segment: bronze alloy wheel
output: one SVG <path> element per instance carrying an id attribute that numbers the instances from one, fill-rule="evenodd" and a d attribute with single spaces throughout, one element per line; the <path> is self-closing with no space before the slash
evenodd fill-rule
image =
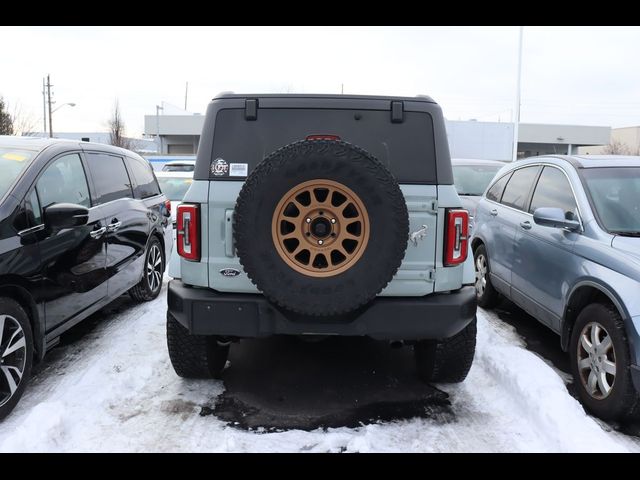
<path id="1" fill-rule="evenodd" d="M 318 179 L 301 183 L 288 191 L 279 202 L 273 214 L 272 225 L 272 238 L 279 255 L 291 268 L 305 275 L 315 277 L 328 277 L 340 274 L 353 266 L 365 251 L 368 242 L 370 229 L 368 213 L 361 199 L 349 188 L 337 182 L 324 179 Z"/>

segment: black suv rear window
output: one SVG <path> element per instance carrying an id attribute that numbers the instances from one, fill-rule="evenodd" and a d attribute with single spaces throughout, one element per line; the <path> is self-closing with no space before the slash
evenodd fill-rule
<path id="1" fill-rule="evenodd" d="M 249 172 L 265 157 L 279 148 L 312 135 L 334 135 L 369 152 L 385 164 L 400 183 L 435 184 L 437 179 L 432 117 L 426 112 L 405 112 L 403 123 L 392 123 L 390 110 L 308 109 L 259 109 L 256 121 L 246 121 L 244 109 L 226 109 L 220 111 L 216 118 L 212 163 L 223 161 L 225 175 L 209 175 L 212 180 L 239 179 Z M 242 173 L 236 176 L 233 171 Z M 247 164 L 246 170 L 242 164 Z"/>

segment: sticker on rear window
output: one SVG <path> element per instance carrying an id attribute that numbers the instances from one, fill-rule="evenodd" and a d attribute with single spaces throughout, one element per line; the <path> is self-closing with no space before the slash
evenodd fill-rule
<path id="1" fill-rule="evenodd" d="M 216 158 L 218 159 L 214 160 L 211 166 L 211 173 L 215 176 L 224 176 L 228 175 L 229 171 L 229 164 L 225 160 L 221 158 Z"/>
<path id="2" fill-rule="evenodd" d="M 229 172 L 229 176 L 238 177 L 246 177 L 248 174 L 248 164 L 246 163 L 231 163 L 230 166 Z"/>

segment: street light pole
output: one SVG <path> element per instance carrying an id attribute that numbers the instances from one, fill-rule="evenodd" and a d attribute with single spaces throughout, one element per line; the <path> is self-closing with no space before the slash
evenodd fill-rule
<path id="1" fill-rule="evenodd" d="M 521 92 L 521 77 L 522 55 L 523 33 L 523 26 L 519 26 L 519 33 L 518 56 L 517 84 L 516 89 L 514 126 L 513 143 L 512 161 L 516 161 L 518 153 L 518 140 L 519 130 L 520 114 Z"/>
<path id="2" fill-rule="evenodd" d="M 47 78 L 47 94 L 48 100 L 49 122 L 49 138 L 53 138 L 52 120 L 51 97 L 51 91 L 50 76 L 48 73 Z"/>
<path id="3" fill-rule="evenodd" d="M 43 88 L 42 92 L 43 98 L 43 135 L 46 135 L 47 129 L 47 121 L 46 119 L 47 115 L 46 104 L 47 106 L 46 95 L 46 88 L 45 79 L 43 76 Z"/>

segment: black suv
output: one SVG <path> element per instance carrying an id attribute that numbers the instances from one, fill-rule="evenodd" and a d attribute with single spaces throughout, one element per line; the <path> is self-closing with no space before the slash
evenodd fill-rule
<path id="1" fill-rule="evenodd" d="M 90 143 L 0 136 L 0 420 L 8 415 L 18 402 L 29 379 L 33 360 L 40 361 L 48 349 L 55 345 L 63 332 L 128 290 L 135 300 L 146 301 L 156 298 L 160 292 L 165 262 L 172 246 L 172 231 L 169 224 L 171 206 L 161 192 L 151 166 L 141 157 L 124 149 Z"/>

